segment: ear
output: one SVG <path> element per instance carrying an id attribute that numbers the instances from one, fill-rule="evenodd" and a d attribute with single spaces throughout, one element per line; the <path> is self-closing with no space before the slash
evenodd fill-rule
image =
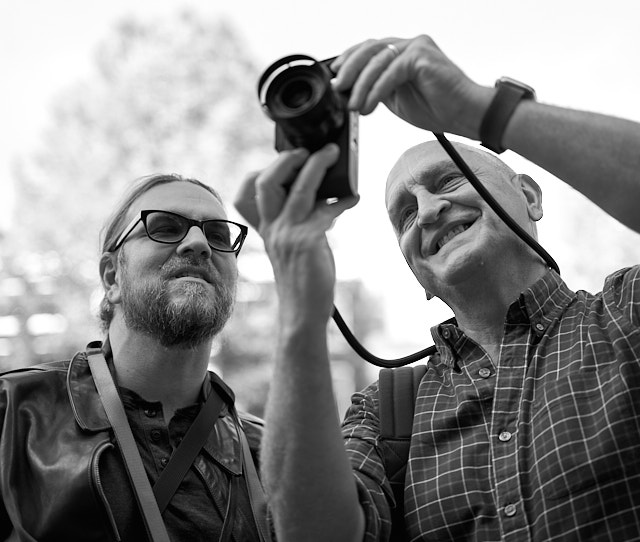
<path id="1" fill-rule="evenodd" d="M 119 282 L 118 263 L 118 257 L 116 253 L 110 252 L 106 252 L 101 255 L 99 265 L 100 277 L 102 282 L 107 300 L 112 304 L 119 304 L 121 299 L 121 294 Z"/>
<path id="2" fill-rule="evenodd" d="M 425 293 L 427 301 L 433 299 L 434 295 L 428 291 L 426 290 L 425 289 Z"/>
<path id="3" fill-rule="evenodd" d="M 541 202 L 542 198 L 542 193 L 538 184 L 530 177 L 524 174 L 518 174 L 516 177 L 516 182 L 519 186 L 525 198 L 529 217 L 533 222 L 540 220 L 543 215 L 543 211 Z"/>

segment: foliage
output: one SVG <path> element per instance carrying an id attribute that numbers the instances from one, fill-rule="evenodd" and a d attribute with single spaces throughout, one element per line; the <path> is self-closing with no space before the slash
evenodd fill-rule
<path id="1" fill-rule="evenodd" d="M 223 20 L 205 19 L 193 12 L 184 12 L 178 16 L 154 21 L 122 20 L 96 50 L 95 73 L 61 92 L 55 101 L 48 127 L 34 153 L 19 160 L 15 169 L 18 187 L 14 235 L 1 244 L 0 277 L 22 277 L 26 294 L 4 299 L 0 313 L 19 315 L 22 323 L 21 341 L 10 360 L 0 358 L 0 369 L 69 356 L 97 336 L 96 307 L 101 295 L 97 272 L 99 248 L 96 235 L 128 183 L 145 174 L 177 172 L 213 185 L 228 202 L 244 174 L 266 164 L 273 153 L 273 128 L 260 109 L 256 94 L 256 82 L 263 68 L 253 64 L 251 53 L 233 28 Z M 251 411 L 261 413 L 266 394 L 275 328 L 275 300 L 272 283 L 248 287 L 241 276 L 240 292 L 251 288 L 259 293 L 257 302 L 239 302 L 234 317 L 219 340 L 214 362 Z M 39 342 L 24 332 L 29 316 L 38 311 L 62 313 L 69 326 L 61 336 L 40 338 Z M 367 312 L 361 295 L 354 302 L 352 320 L 364 333 L 378 324 Z M 242 253 L 262 249 L 258 237 L 252 232 Z M 43 290 L 36 287 L 44 280 L 50 286 Z"/>
<path id="2" fill-rule="evenodd" d="M 259 108 L 254 86 L 261 69 L 254 64 L 246 45 L 227 21 L 203 18 L 190 11 L 179 15 L 153 21 L 122 20 L 101 43 L 95 54 L 95 72 L 61 92 L 53 104 L 50 121 L 36 150 L 16 162 L 17 198 L 14 234 L 4 242 L 5 273 L 22 277 L 29 283 L 48 277 L 56 286 L 45 295 L 47 306 L 57 306 L 69 323 L 66 336 L 80 348 L 97 333 L 96 319 L 90 312 L 100 296 L 97 267 L 99 253 L 98 232 L 126 185 L 138 177 L 159 172 L 176 172 L 213 185 L 227 201 L 246 172 L 265 162 L 272 147 L 272 129 Z"/>

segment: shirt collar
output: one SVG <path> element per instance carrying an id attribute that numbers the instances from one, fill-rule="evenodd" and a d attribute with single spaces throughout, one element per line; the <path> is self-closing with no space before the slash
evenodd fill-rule
<path id="1" fill-rule="evenodd" d="M 505 318 L 506 323 L 518 325 L 530 325 L 534 333 L 539 337 L 543 335 L 554 321 L 558 319 L 576 295 L 553 269 L 549 269 L 543 276 L 522 292 L 514 302 L 510 305 Z M 450 366 L 454 364 L 459 347 L 466 338 L 463 332 L 458 328 L 456 319 L 452 318 L 431 328 L 431 333 L 438 351 L 441 361 Z"/>
<path id="2" fill-rule="evenodd" d="M 229 386 L 216 374 L 210 371 L 208 373 L 209 378 L 205 379 L 202 386 L 199 399 L 201 403 L 205 401 L 211 391 L 212 386 L 215 386 L 217 392 L 221 394 L 226 404 L 230 404 L 233 405 L 235 401 L 235 395 Z M 109 337 L 107 336 L 102 344 L 102 350 L 108 365 L 113 374 L 113 356 L 110 344 Z"/>

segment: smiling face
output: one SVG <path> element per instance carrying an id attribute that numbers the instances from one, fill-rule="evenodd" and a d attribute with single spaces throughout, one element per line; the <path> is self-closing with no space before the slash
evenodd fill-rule
<path id="1" fill-rule="evenodd" d="M 433 141 L 413 147 L 401 156 L 388 177 L 386 193 L 386 206 L 403 255 L 416 277 L 426 291 L 445 299 L 449 290 L 470 282 L 480 285 L 487 276 L 495 275 L 532 258 L 531 254 L 523 243 L 493 211 L 454 164 L 438 142 Z M 541 217 L 539 188 L 528 176 L 518 175 L 496 158 L 476 148 L 455 144 L 456 148 L 483 184 L 504 208 L 528 233 L 535 236 L 535 221 Z"/>
<path id="2" fill-rule="evenodd" d="M 181 242 L 173 244 L 158 243 L 148 238 L 144 226 L 141 222 L 136 225 L 120 248 L 111 255 L 111 266 L 103 276 L 109 299 L 121 313 L 128 328 L 156 337 L 163 346 L 195 346 L 212 337 L 224 326 L 232 310 L 237 280 L 236 254 L 218 252 L 211 249 L 201 229 L 193 226 Z M 186 182 L 172 182 L 152 187 L 134 201 L 127 213 L 127 221 L 134 219 L 141 211 L 150 209 L 170 211 L 198 220 L 227 218 L 223 206 L 215 196 L 200 186 Z"/>

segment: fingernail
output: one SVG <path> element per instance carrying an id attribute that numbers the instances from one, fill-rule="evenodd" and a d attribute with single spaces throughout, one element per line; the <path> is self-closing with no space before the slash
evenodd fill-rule
<path id="1" fill-rule="evenodd" d="M 339 152 L 339 147 L 336 143 L 332 142 L 328 143 L 325 147 L 325 152 L 329 153 L 330 154 L 335 154 Z"/>

